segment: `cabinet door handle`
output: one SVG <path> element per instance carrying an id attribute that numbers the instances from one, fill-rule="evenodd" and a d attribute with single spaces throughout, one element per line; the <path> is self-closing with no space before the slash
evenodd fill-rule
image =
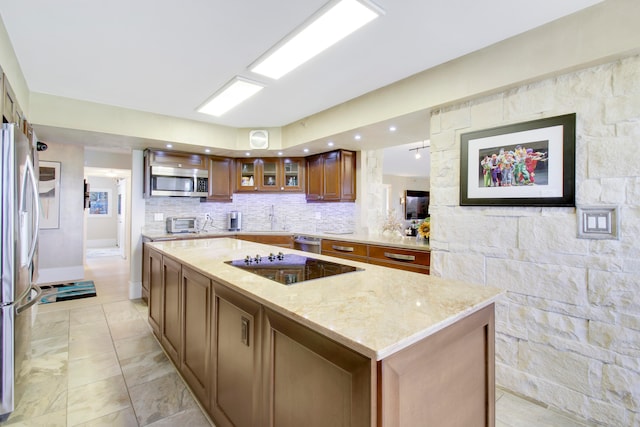
<path id="1" fill-rule="evenodd" d="M 403 261 L 415 261 L 416 257 L 412 255 L 396 254 L 394 253 L 384 252 L 384 256 L 393 259 Z"/>
<path id="2" fill-rule="evenodd" d="M 250 346 L 249 340 L 250 330 L 250 320 L 244 317 L 241 317 L 241 342 L 247 346 Z"/>
<path id="3" fill-rule="evenodd" d="M 346 252 L 353 252 L 355 248 L 351 247 L 341 246 L 336 245 L 332 245 L 332 247 L 334 250 Z"/>

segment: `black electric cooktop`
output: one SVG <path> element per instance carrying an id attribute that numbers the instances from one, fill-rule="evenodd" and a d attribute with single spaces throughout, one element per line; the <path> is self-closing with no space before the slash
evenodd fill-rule
<path id="1" fill-rule="evenodd" d="M 242 269 L 285 285 L 290 285 L 301 282 L 315 279 L 337 275 L 357 271 L 362 271 L 363 269 L 351 266 L 314 258 L 292 254 L 285 254 L 281 253 L 275 254 L 271 254 L 267 256 L 248 256 L 243 259 L 227 261 L 225 263 Z"/>

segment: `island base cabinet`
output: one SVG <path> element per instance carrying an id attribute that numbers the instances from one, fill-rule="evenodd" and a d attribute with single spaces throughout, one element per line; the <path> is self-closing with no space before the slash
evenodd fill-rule
<path id="1" fill-rule="evenodd" d="M 155 336 L 160 340 L 161 338 L 161 333 L 163 313 L 163 302 L 162 298 L 163 292 L 163 279 L 162 274 L 163 266 L 162 261 L 163 257 L 161 253 L 144 245 L 144 264 L 143 271 L 144 277 L 143 281 L 147 281 L 147 289 L 149 290 L 148 301 L 148 315 L 149 323 Z"/>
<path id="2" fill-rule="evenodd" d="M 218 427 L 243 426 L 251 427 L 260 425 L 260 403 L 259 399 L 260 389 L 260 321 L 261 305 L 246 298 L 213 281 L 214 286 L 215 316 L 213 388 L 211 407 L 211 415 Z"/>
<path id="3" fill-rule="evenodd" d="M 212 292 L 211 279 L 193 270 L 183 266 L 182 271 L 183 326 L 182 355 L 181 373 L 193 392 L 204 407 L 208 410 L 208 403 L 210 398 L 211 360 L 211 321 L 212 315 L 211 304 Z"/>
<path id="4" fill-rule="evenodd" d="M 435 426 L 442 427 L 491 427 L 495 426 L 494 309 L 493 304 L 381 361 L 380 402 L 382 426 L 387 427 Z"/>
<path id="5" fill-rule="evenodd" d="M 162 272 L 163 282 L 162 290 L 163 318 L 161 324 L 161 342 L 167 353 L 173 361 L 176 366 L 180 366 L 180 356 L 182 332 L 181 281 L 181 264 L 174 260 L 163 256 Z"/>
<path id="6" fill-rule="evenodd" d="M 266 365 L 263 370 L 266 426 L 273 427 L 348 427 L 370 427 L 374 418 L 372 412 L 373 397 L 371 386 L 375 373 L 375 364 L 369 359 L 309 329 L 265 308 L 264 348 Z"/>

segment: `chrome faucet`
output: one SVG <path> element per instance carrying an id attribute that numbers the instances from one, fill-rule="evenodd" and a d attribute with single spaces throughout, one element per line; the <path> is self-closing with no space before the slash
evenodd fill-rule
<path id="1" fill-rule="evenodd" d="M 274 231 L 276 228 L 277 219 L 274 212 L 274 205 L 271 205 L 270 210 L 269 218 L 271 226 L 271 231 Z"/>

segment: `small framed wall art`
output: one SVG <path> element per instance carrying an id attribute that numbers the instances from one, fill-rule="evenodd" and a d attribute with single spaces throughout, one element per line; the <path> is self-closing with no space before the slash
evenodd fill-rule
<path id="1" fill-rule="evenodd" d="M 60 193 L 61 163 L 50 161 L 39 161 L 39 179 L 38 188 L 40 204 L 40 212 L 39 229 L 58 229 L 60 225 Z"/>
<path id="2" fill-rule="evenodd" d="M 112 202 L 111 191 L 110 189 L 93 189 L 90 191 L 89 210 L 89 217 L 110 217 L 112 213 L 112 209 L 111 206 Z"/>
<path id="3" fill-rule="evenodd" d="M 575 140 L 576 114 L 558 116 L 461 134 L 460 206 L 575 206 Z"/>

